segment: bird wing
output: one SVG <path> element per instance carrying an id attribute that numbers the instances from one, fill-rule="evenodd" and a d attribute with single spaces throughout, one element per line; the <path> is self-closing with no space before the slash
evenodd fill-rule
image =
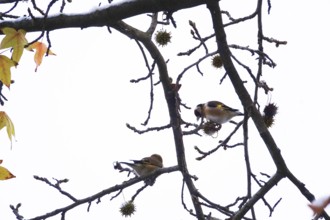
<path id="1" fill-rule="evenodd" d="M 136 165 L 148 165 L 155 166 L 161 168 L 163 167 L 162 160 L 161 156 L 157 154 L 154 154 L 149 157 L 145 157 L 140 160 L 130 160 Z"/>
<path id="2" fill-rule="evenodd" d="M 148 159 L 149 158 L 144 158 L 140 160 L 130 160 L 133 161 L 134 164 L 149 164 Z"/>
<path id="3" fill-rule="evenodd" d="M 207 106 L 211 108 L 218 108 L 220 105 L 220 107 L 224 104 L 218 101 L 210 101 L 206 103 Z"/>
<path id="4" fill-rule="evenodd" d="M 207 106 L 211 108 L 217 108 L 222 110 L 233 111 L 231 112 L 236 112 L 239 110 L 235 109 L 234 109 L 226 105 L 221 102 L 217 101 L 211 101 L 207 103 Z"/>

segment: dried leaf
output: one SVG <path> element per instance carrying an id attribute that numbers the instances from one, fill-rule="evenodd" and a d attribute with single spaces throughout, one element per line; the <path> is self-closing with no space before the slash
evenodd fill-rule
<path id="1" fill-rule="evenodd" d="M 330 196 L 325 196 L 327 197 L 320 198 L 313 201 L 312 203 L 308 204 L 308 205 L 312 210 L 314 214 L 314 216 L 316 216 L 322 214 L 322 213 L 326 207 L 326 206 L 330 204 Z"/>
<path id="2" fill-rule="evenodd" d="M 48 48 L 47 47 L 44 43 L 40 42 L 36 42 L 32 44 L 26 49 L 33 51 L 34 48 L 36 50 L 34 58 L 36 65 L 35 71 L 37 71 L 38 65 L 39 67 L 42 62 L 42 60 L 47 51 Z M 50 50 L 48 50 L 48 55 L 57 55 L 54 53 Z"/>

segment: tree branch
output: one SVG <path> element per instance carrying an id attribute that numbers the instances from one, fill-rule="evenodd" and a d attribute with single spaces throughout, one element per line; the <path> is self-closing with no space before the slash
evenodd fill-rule
<path id="1" fill-rule="evenodd" d="M 163 86 L 164 94 L 166 100 L 169 113 L 171 121 L 171 125 L 173 133 L 179 169 L 181 172 L 189 190 L 196 213 L 196 217 L 200 220 L 204 220 L 204 215 L 198 198 L 197 191 L 192 179 L 189 174 L 187 167 L 183 139 L 183 133 L 181 127 L 181 119 L 179 111 L 179 104 L 178 100 L 177 91 L 173 89 L 167 69 L 166 63 L 162 55 L 156 46 L 151 40 L 151 36 L 148 35 L 132 27 L 121 21 L 111 24 L 112 27 L 129 37 L 136 39 L 142 42 L 144 46 L 149 52 L 151 56 L 155 61 L 157 65 L 159 73 L 160 80 Z"/>
<path id="2" fill-rule="evenodd" d="M 77 28 L 98 27 L 107 26 L 111 23 L 120 20 L 138 15 L 148 13 L 154 13 L 164 11 L 175 12 L 175 11 L 200 5 L 205 4 L 205 1 L 201 0 L 182 0 L 178 1 L 174 0 L 141 0 L 137 1 L 124 1 L 119 4 L 111 4 L 107 7 L 103 7 L 91 12 L 79 14 L 61 14 L 50 16 L 46 19 L 43 17 L 36 17 L 35 19 L 29 18 L 21 18 L 14 20 L 0 21 L 0 28 L 7 27 L 18 29 L 23 29 L 28 32 L 43 31 L 48 31 L 66 28 Z"/>
<path id="3" fill-rule="evenodd" d="M 279 149 L 276 144 L 274 140 L 266 126 L 260 113 L 255 106 L 237 71 L 231 59 L 231 53 L 227 43 L 225 30 L 224 29 L 219 5 L 218 4 L 218 0 L 207 0 L 207 6 L 209 9 L 212 17 L 214 28 L 216 35 L 216 39 L 219 53 L 223 61 L 224 67 L 234 87 L 237 94 L 240 99 L 242 104 L 251 117 L 253 121 L 269 151 L 278 170 L 284 173 L 286 173 L 288 169 Z"/>
<path id="4" fill-rule="evenodd" d="M 261 198 L 274 186 L 284 177 L 282 173 L 278 172 L 264 185 L 264 186 L 260 188 L 258 192 L 256 192 L 252 198 L 246 203 L 242 206 L 242 208 L 230 219 L 233 220 L 237 220 L 242 219 L 247 212 L 252 208 L 257 201 Z"/>
<path id="5" fill-rule="evenodd" d="M 159 169 L 152 173 L 148 175 L 140 177 L 136 177 L 124 182 L 120 185 L 116 185 L 107 189 L 101 191 L 91 196 L 87 197 L 83 199 L 79 199 L 75 201 L 69 205 L 61 208 L 59 208 L 47 213 L 27 220 L 43 220 L 62 213 L 62 214 L 78 206 L 86 203 L 90 203 L 96 200 L 98 200 L 102 197 L 109 194 L 123 189 L 142 181 L 146 180 L 150 178 L 154 178 L 162 174 L 167 173 L 178 171 L 178 166 L 173 166 L 171 167 L 170 167 Z M 11 208 L 18 220 L 19 219 L 26 219 L 21 216 L 18 212 L 19 205 L 18 204 L 15 208 L 12 204 Z"/>
<path id="6" fill-rule="evenodd" d="M 258 195 L 263 195 L 268 192 L 270 183 L 277 183 L 281 179 L 286 176 L 290 174 L 290 172 L 281 154 L 280 150 L 277 146 L 272 136 L 266 126 L 264 122 L 260 113 L 255 106 L 236 69 L 231 59 L 231 55 L 226 38 L 226 34 L 224 30 L 224 26 L 222 20 L 220 8 L 217 0 L 207 0 L 207 6 L 209 10 L 211 15 L 216 36 L 216 38 L 219 54 L 220 54 L 225 68 L 238 96 L 241 100 L 242 104 L 251 117 L 273 160 L 276 166 L 277 170 L 276 174 L 268 181 L 266 185 L 261 188 L 240 210 L 232 219 L 241 219 L 250 209 L 261 197 Z M 293 181 L 294 177 L 289 180 Z"/>

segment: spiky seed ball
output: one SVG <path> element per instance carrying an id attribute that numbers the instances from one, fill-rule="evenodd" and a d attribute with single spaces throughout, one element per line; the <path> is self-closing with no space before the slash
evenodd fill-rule
<path id="1" fill-rule="evenodd" d="M 221 59 L 220 55 L 216 55 L 212 57 L 212 65 L 216 68 L 221 68 L 223 65 L 222 59 Z"/>
<path id="2" fill-rule="evenodd" d="M 264 114 L 263 119 L 265 124 L 267 128 L 270 128 L 274 123 L 274 117 L 268 117 L 265 115 Z"/>
<path id="3" fill-rule="evenodd" d="M 136 208 L 133 202 L 131 201 L 123 203 L 121 207 L 120 206 L 120 211 L 123 216 L 126 217 L 130 217 L 136 210 Z"/>
<path id="4" fill-rule="evenodd" d="M 273 125 L 275 120 L 274 119 L 274 118 L 277 113 L 278 107 L 273 103 L 269 103 L 269 104 L 265 106 L 264 111 L 263 119 L 265 124 L 266 124 L 267 128 L 269 128 Z"/>
<path id="5" fill-rule="evenodd" d="M 269 104 L 265 106 L 264 111 L 264 115 L 267 117 L 273 117 L 277 114 L 278 106 L 277 108 L 276 104 L 273 103 L 269 103 Z"/>
<path id="6" fill-rule="evenodd" d="M 209 135 L 210 136 L 211 136 L 217 132 L 221 129 L 221 125 L 213 122 L 212 121 L 208 121 L 204 123 L 202 128 L 205 134 Z"/>
<path id="7" fill-rule="evenodd" d="M 171 38 L 171 33 L 166 31 L 167 30 L 162 29 L 158 31 L 157 32 L 155 36 L 155 39 L 157 43 L 161 46 L 165 46 L 170 42 Z"/>

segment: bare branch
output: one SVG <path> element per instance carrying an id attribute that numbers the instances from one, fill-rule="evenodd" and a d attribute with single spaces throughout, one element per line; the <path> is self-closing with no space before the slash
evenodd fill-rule
<path id="1" fill-rule="evenodd" d="M 35 175 L 34 178 L 37 180 L 44 182 L 52 187 L 56 189 L 62 194 L 66 196 L 72 200 L 76 202 L 77 201 L 79 201 L 76 198 L 69 193 L 63 190 L 62 189 L 60 186 L 61 183 L 66 183 L 70 180 L 66 179 L 62 180 L 56 180 L 55 178 L 56 184 L 51 183 L 47 178 L 40 177 Z"/>
<path id="2" fill-rule="evenodd" d="M 140 182 L 152 177 L 156 177 L 165 173 L 169 173 L 173 172 L 178 171 L 178 166 L 173 166 L 171 167 L 170 167 L 159 169 L 152 173 L 148 175 L 140 177 L 136 177 L 124 182 L 121 184 L 113 186 L 107 189 L 101 191 L 91 196 L 81 199 L 79 199 L 75 201 L 69 205 L 61 208 L 56 209 L 52 211 L 42 215 L 28 219 L 23 217 L 19 214 L 18 209 L 20 206 L 20 204 L 15 207 L 12 205 L 10 206 L 13 212 L 18 220 L 44 220 L 53 216 L 60 214 L 63 216 L 64 214 L 65 213 L 74 208 L 83 204 L 90 203 L 96 200 L 98 201 L 99 200 L 103 197 L 109 194 L 116 192 Z M 36 178 L 39 180 L 44 181 L 44 178 L 38 177 Z"/>
<path id="3" fill-rule="evenodd" d="M 148 128 L 145 130 L 139 130 L 132 126 L 127 123 L 126 126 L 130 129 L 139 134 L 141 134 L 152 131 L 160 131 L 166 129 L 171 128 L 171 125 L 169 124 L 164 126 L 156 127 Z"/>
<path id="4" fill-rule="evenodd" d="M 164 1 L 150 0 L 142 0 L 138 1 L 125 1 L 120 4 L 110 5 L 108 7 L 96 10 L 95 11 L 83 14 L 78 14 L 72 15 L 64 14 L 48 17 L 45 21 L 44 17 L 37 17 L 34 19 L 28 18 L 16 20 L 4 21 L 0 21 L 0 29 L 4 27 L 9 27 L 17 29 L 23 29 L 28 32 L 41 31 L 48 31 L 66 28 L 76 28 L 99 27 L 106 26 L 117 21 L 141 14 L 150 13 L 154 13 L 162 11 L 169 11 L 174 12 L 181 9 L 188 8 L 204 4 L 204 0 L 183 0 L 179 1 L 171 0 Z"/>

